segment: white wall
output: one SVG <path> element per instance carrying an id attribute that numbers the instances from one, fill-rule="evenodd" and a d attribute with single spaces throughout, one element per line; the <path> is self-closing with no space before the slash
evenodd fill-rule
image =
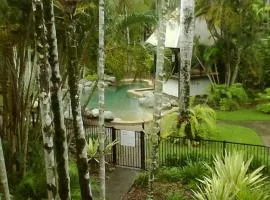
<path id="1" fill-rule="evenodd" d="M 208 89 L 210 86 L 210 82 L 208 78 L 206 77 L 201 78 L 191 79 L 190 92 L 191 96 L 208 94 Z M 169 79 L 168 81 L 163 84 L 163 93 L 173 96 L 178 97 L 178 80 L 174 79 Z"/>

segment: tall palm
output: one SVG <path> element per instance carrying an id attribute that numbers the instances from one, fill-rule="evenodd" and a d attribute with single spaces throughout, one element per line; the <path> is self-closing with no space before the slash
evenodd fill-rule
<path id="1" fill-rule="evenodd" d="M 56 157 L 57 164 L 58 182 L 58 192 L 61 199 L 64 200 L 70 199 L 70 182 L 68 162 L 68 151 L 66 129 L 64 119 L 62 101 L 61 81 L 61 77 L 59 69 L 59 65 L 58 50 L 56 33 L 55 22 L 54 9 L 54 5 L 53 0 L 45 0 L 45 15 L 46 23 L 48 27 L 48 33 L 49 55 L 49 61 L 51 68 L 51 80 L 52 84 L 51 89 L 51 95 L 52 111 L 54 115 L 53 121 L 54 121 L 55 136 L 54 141 Z"/>
<path id="2" fill-rule="evenodd" d="M 105 200 L 105 170 L 105 166 L 104 145 L 105 137 L 104 116 L 104 90 L 105 86 L 104 81 L 104 56 L 105 58 L 104 49 L 104 0 L 99 0 L 99 47 L 98 68 L 98 78 L 99 104 L 99 139 L 100 145 L 99 143 L 100 159 L 100 171 L 101 199 Z"/>
<path id="3" fill-rule="evenodd" d="M 0 138 L 0 181 L 3 188 L 4 194 L 4 196 L 6 200 L 10 200 L 10 196 L 8 182 L 6 169 L 5 164 L 4 156 L 2 146 L 1 136 Z"/>
<path id="4" fill-rule="evenodd" d="M 180 15 L 180 36 L 179 41 L 181 62 L 180 60 L 179 81 L 180 87 L 179 94 L 179 114 L 178 123 L 179 127 L 185 123 L 185 133 L 189 138 L 191 134 L 191 129 L 189 119 L 189 108 L 190 86 L 190 79 L 191 63 L 193 46 L 194 28 L 194 0 L 181 0 Z"/>
<path id="5" fill-rule="evenodd" d="M 41 0 L 33 0 L 33 9 L 35 17 L 36 44 L 37 56 L 37 66 L 39 69 L 39 79 L 40 93 L 39 95 L 40 103 L 41 123 L 42 127 L 43 143 L 45 164 L 46 176 L 48 196 L 48 199 L 54 200 L 56 196 L 56 180 L 55 165 L 53 141 L 53 133 L 52 120 L 50 114 L 50 73 L 48 60 L 47 53 L 47 41 L 45 23 L 44 24 L 43 5 Z"/>
<path id="6" fill-rule="evenodd" d="M 153 199 L 153 182 L 155 178 L 155 174 L 157 169 L 158 163 L 157 165 L 158 155 L 159 140 L 160 130 L 160 124 L 161 114 L 163 85 L 164 71 L 164 53 L 165 45 L 166 25 L 166 21 L 165 16 L 167 8 L 168 1 L 166 0 L 162 0 L 159 2 L 158 11 L 159 16 L 158 29 L 158 41 L 156 51 L 157 51 L 157 55 L 155 81 L 154 100 L 155 98 L 154 105 L 154 113 L 153 128 L 153 132 L 151 136 L 152 148 L 152 160 L 149 177 L 149 188 L 148 199 Z"/>
<path id="7" fill-rule="evenodd" d="M 68 52 L 69 57 L 68 60 L 68 82 L 71 102 L 71 106 L 73 119 L 73 129 L 76 142 L 76 152 L 77 166 L 79 175 L 79 179 L 81 194 L 81 199 L 92 200 L 92 195 L 91 188 L 89 182 L 90 177 L 88 167 L 87 148 L 88 150 L 85 134 L 82 117 L 81 107 L 80 100 L 81 93 L 81 89 L 79 85 L 79 79 L 80 71 L 78 63 L 77 50 L 76 28 L 75 23 L 74 17 L 74 13 L 76 6 L 77 1 L 70 1 L 68 10 L 71 11 L 68 16 L 69 22 L 67 30 Z"/>

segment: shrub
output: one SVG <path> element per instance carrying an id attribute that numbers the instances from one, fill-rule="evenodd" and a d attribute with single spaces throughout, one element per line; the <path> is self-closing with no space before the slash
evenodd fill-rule
<path id="1" fill-rule="evenodd" d="M 171 194 L 166 198 L 169 200 L 185 200 L 186 199 L 184 195 L 179 193 L 175 193 L 175 192 Z"/>
<path id="2" fill-rule="evenodd" d="M 256 108 L 257 110 L 268 114 L 270 113 L 270 88 L 266 88 L 264 92 L 265 93 L 258 93 L 256 100 L 260 103 L 256 106 Z"/>
<path id="3" fill-rule="evenodd" d="M 229 87 L 225 85 L 224 84 L 220 85 L 211 86 L 210 90 L 210 94 L 208 98 L 208 100 L 209 104 L 217 108 L 218 109 L 225 111 L 230 110 L 234 110 L 239 109 L 242 104 L 247 102 L 248 98 L 247 94 L 245 90 L 242 85 L 242 84 L 237 83 Z"/>
<path id="4" fill-rule="evenodd" d="M 182 168 L 178 167 L 164 167 L 160 168 L 157 174 L 157 177 L 161 180 L 171 181 L 175 182 L 180 181 L 182 177 L 181 174 Z"/>
<path id="5" fill-rule="evenodd" d="M 186 166 L 182 167 L 181 174 L 182 180 L 184 184 L 191 183 L 189 182 L 196 181 L 196 179 L 200 179 L 204 176 L 206 175 L 207 169 L 203 162 L 188 162 L 188 164 Z"/>
<path id="6" fill-rule="evenodd" d="M 146 187 L 148 184 L 148 173 L 146 172 L 142 172 L 138 174 L 135 179 L 134 184 L 139 186 Z"/>
<path id="7" fill-rule="evenodd" d="M 232 153 L 226 153 L 224 157 L 216 156 L 214 160 L 214 167 L 207 166 L 211 173 L 211 176 L 205 176 L 203 180 L 200 180 L 203 186 L 198 186 L 198 191 L 194 193 L 194 198 L 200 200 L 206 200 L 204 199 L 213 200 L 246 200 L 252 197 L 257 200 L 268 199 L 269 197 L 266 191 L 264 193 L 263 190 L 264 182 L 265 178 L 262 178 L 261 170 L 264 168 L 262 166 L 251 173 L 248 173 L 249 168 L 252 158 L 247 161 L 244 158 L 244 153 L 240 152 L 234 152 Z"/>

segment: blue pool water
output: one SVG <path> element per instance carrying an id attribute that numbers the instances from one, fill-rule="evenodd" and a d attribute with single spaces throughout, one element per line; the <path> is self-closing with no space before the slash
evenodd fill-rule
<path id="1" fill-rule="evenodd" d="M 134 97 L 128 95 L 127 91 L 131 89 L 148 87 L 150 86 L 146 83 L 140 82 L 139 83 L 135 83 L 125 84 L 117 87 L 115 86 L 111 86 L 106 88 L 105 91 L 105 110 L 112 111 L 115 117 L 120 118 L 124 121 L 144 120 L 148 119 L 151 115 L 150 110 L 143 107 L 139 104 L 137 99 Z M 98 93 L 99 92 L 95 91 L 93 96 L 89 104 L 88 103 L 88 108 L 92 109 L 94 108 L 98 108 Z M 88 94 L 84 94 L 82 101 L 86 99 Z"/>

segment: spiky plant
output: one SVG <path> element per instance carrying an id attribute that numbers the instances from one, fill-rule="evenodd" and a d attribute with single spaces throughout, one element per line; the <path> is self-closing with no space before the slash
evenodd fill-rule
<path id="1" fill-rule="evenodd" d="M 225 156 L 223 157 L 217 155 L 214 159 L 214 167 L 210 167 L 209 165 L 206 165 L 210 171 L 212 175 L 210 176 L 205 176 L 203 180 L 199 180 L 202 184 L 202 186 L 198 186 L 198 191 L 193 191 L 194 195 L 194 199 L 201 200 L 246 200 L 247 198 L 256 195 L 256 200 L 260 200 L 269 199 L 269 195 L 265 192 L 264 194 L 261 189 L 263 188 L 264 184 L 264 178 L 261 172 L 263 166 L 250 173 L 248 172 L 249 168 L 252 158 L 246 161 L 244 153 L 235 151 L 231 153 L 225 153 Z"/>

